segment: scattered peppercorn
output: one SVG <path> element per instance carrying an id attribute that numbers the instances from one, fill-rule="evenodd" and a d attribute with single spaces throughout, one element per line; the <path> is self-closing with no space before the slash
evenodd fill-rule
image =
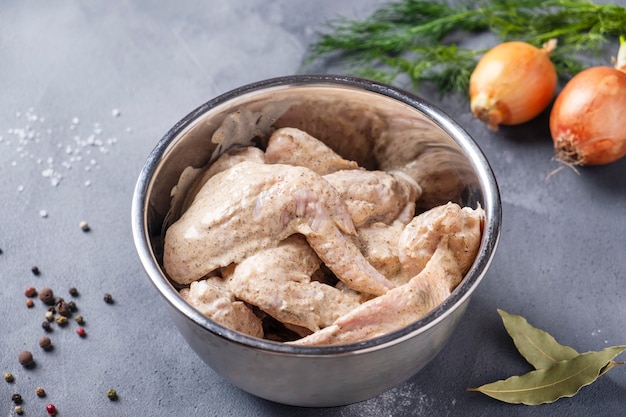
<path id="1" fill-rule="evenodd" d="M 34 303 L 32 299 L 30 299 L 30 298 L 26 300 L 26 305 L 29 309 L 30 308 L 34 307 Z"/>
<path id="2" fill-rule="evenodd" d="M 68 306 L 70 311 L 73 312 L 77 311 L 77 307 L 75 302 L 73 301 L 71 301 L 67 303 Z"/>
<path id="3" fill-rule="evenodd" d="M 47 310 L 48 311 L 52 313 L 52 314 L 56 314 L 56 310 L 54 306 L 55 305 L 50 305 Z"/>
<path id="4" fill-rule="evenodd" d="M 33 297 L 37 295 L 37 293 L 36 288 L 32 286 L 28 286 L 25 290 L 25 296 L 28 297 Z"/>
<path id="5" fill-rule="evenodd" d="M 29 351 L 23 350 L 25 351 L 21 351 L 18 355 L 18 360 L 20 364 L 26 367 L 27 367 L 31 366 L 34 362 L 32 353 Z"/>
<path id="6" fill-rule="evenodd" d="M 58 313 L 63 316 L 67 317 L 71 316 L 71 310 L 68 304 L 61 298 L 57 302 L 55 306 Z"/>
<path id="7" fill-rule="evenodd" d="M 103 298 L 106 303 L 111 304 L 113 303 L 113 298 L 111 294 L 107 293 L 105 293 Z"/>
<path id="8" fill-rule="evenodd" d="M 76 323 L 79 323 L 77 324 L 82 325 L 84 323 L 84 319 L 82 315 L 77 315 L 75 318 Z"/>
<path id="9" fill-rule="evenodd" d="M 37 396 L 40 397 L 45 397 L 46 395 L 46 394 L 45 390 L 41 387 L 37 387 L 35 391 Z"/>
<path id="10" fill-rule="evenodd" d="M 60 315 L 58 316 L 56 316 L 55 320 L 58 325 L 61 326 L 65 326 L 68 322 L 68 318 L 64 316 Z"/>
<path id="11" fill-rule="evenodd" d="M 86 332 L 84 328 L 83 327 L 79 327 L 76 329 L 76 333 L 81 337 L 86 337 Z"/>
<path id="12" fill-rule="evenodd" d="M 13 374 L 10 372 L 5 372 L 4 376 L 4 380 L 9 383 L 11 383 L 15 381 Z"/>
<path id="13" fill-rule="evenodd" d="M 110 399 L 108 400 L 114 401 L 118 399 L 117 393 L 115 389 L 112 388 L 107 391 L 107 397 Z"/>
<path id="14" fill-rule="evenodd" d="M 69 294 L 74 297 L 78 296 L 78 292 L 76 288 L 75 287 L 71 287 L 69 290 Z"/>
<path id="15" fill-rule="evenodd" d="M 47 332 L 51 332 L 52 330 L 52 328 L 49 321 L 46 321 L 42 322 L 42 328 Z"/>
<path id="16" fill-rule="evenodd" d="M 40 269 L 36 266 L 33 266 L 31 269 L 32 273 L 36 276 L 39 276 L 41 273 Z"/>
<path id="17" fill-rule="evenodd" d="M 14 409 L 16 414 L 20 415 L 23 414 L 23 407 L 20 405 L 16 405 Z"/>
<path id="18" fill-rule="evenodd" d="M 51 403 L 46 405 L 46 410 L 49 415 L 53 416 L 57 414 L 57 410 L 53 403 Z"/>
<path id="19" fill-rule="evenodd" d="M 84 220 L 79 223 L 79 227 L 80 227 L 82 231 L 86 232 L 90 231 L 90 227 L 88 223 Z"/>
<path id="20" fill-rule="evenodd" d="M 22 398 L 20 394 L 18 393 L 14 393 L 12 396 L 12 401 L 17 405 L 21 404 L 22 402 Z"/>
<path id="21" fill-rule="evenodd" d="M 48 305 L 54 304 L 54 296 L 53 291 L 49 288 L 44 288 L 39 291 L 39 297 L 41 301 Z"/>
<path id="22" fill-rule="evenodd" d="M 52 322 L 54 319 L 54 313 L 52 311 L 48 311 L 45 313 L 45 317 L 48 322 Z"/>
<path id="23" fill-rule="evenodd" d="M 39 344 L 42 349 L 46 350 L 50 350 L 52 347 L 52 343 L 50 338 L 46 336 L 42 336 L 39 340 Z"/>

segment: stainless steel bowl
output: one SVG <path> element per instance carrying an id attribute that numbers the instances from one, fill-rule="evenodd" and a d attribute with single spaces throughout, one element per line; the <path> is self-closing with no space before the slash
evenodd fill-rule
<path id="1" fill-rule="evenodd" d="M 207 102 L 182 119 L 162 138 L 148 158 L 139 176 L 133 198 L 132 225 L 136 249 L 147 274 L 162 296 L 180 332 L 199 357 L 228 381 L 254 395 L 280 403 L 301 406 L 338 406 L 369 399 L 405 381 L 430 362 L 446 343 L 466 309 L 471 295 L 482 279 L 494 255 L 500 233 L 501 213 L 500 197 L 496 181 L 486 158 L 470 136 L 444 113 L 420 98 L 399 89 L 366 80 L 341 76 L 303 75 L 266 80 L 236 89 Z M 180 203 L 171 200 L 171 191 L 178 183 L 186 167 L 202 167 L 209 164 L 230 147 L 249 142 L 251 138 L 261 141 L 274 128 L 284 126 L 302 128 L 323 141 L 343 156 L 357 161 L 366 168 L 401 169 L 415 177 L 424 189 L 418 207 L 424 210 L 451 200 L 463 205 L 482 206 L 487 214 L 479 255 L 463 281 L 441 305 L 417 322 L 392 334 L 355 344 L 323 347 L 299 347 L 255 338 L 227 329 L 204 316 L 185 301 L 168 279 L 162 265 L 162 233 L 166 224 L 179 215 Z"/>

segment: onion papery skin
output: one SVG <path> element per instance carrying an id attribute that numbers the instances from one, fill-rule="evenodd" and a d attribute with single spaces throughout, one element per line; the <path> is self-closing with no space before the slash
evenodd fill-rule
<path id="1" fill-rule="evenodd" d="M 626 155 L 626 74 L 608 66 L 597 66 L 581 71 L 568 82 L 556 99 L 550 115 L 550 131 L 554 144 L 556 159 L 567 164 L 576 165 L 604 165 L 615 161 Z"/>
<path id="2" fill-rule="evenodd" d="M 487 124 L 491 130 L 497 130 L 499 125 L 517 125 L 528 121 L 534 118 L 547 108 L 556 93 L 557 81 L 557 73 L 549 56 L 556 43 L 545 44 L 544 48 L 538 48 L 525 42 L 513 41 L 500 44 L 489 50 L 479 61 L 470 78 L 469 92 L 471 110 L 475 117 Z"/>

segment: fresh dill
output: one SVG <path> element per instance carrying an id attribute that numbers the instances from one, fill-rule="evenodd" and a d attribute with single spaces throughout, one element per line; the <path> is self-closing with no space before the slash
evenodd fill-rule
<path id="1" fill-rule="evenodd" d="M 411 0 L 398 0 L 383 6 L 362 21 L 339 19 L 328 22 L 326 33 L 321 34 L 319 40 L 311 45 L 307 65 L 323 57 L 345 60 L 353 74 L 392 84 L 402 73 L 411 80 L 415 88 L 422 82 L 431 82 L 444 94 L 450 92 L 467 93 L 469 78 L 479 58 L 486 51 L 461 47 L 453 40 L 479 33 L 491 33 L 500 41 L 521 40 L 539 47 L 552 38 L 557 39 L 558 45 L 551 58 L 561 79 L 570 77 L 584 68 L 583 57 L 597 54 L 611 38 L 618 38 L 626 29 L 626 7 L 608 4 L 597 4 L 587 0 L 475 0 L 453 5 L 443 1 Z"/>

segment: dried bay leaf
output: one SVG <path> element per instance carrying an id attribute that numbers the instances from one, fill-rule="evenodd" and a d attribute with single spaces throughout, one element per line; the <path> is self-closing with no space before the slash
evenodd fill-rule
<path id="1" fill-rule="evenodd" d="M 470 391 L 477 391 L 496 399 L 510 403 L 536 405 L 553 402 L 563 397 L 570 397 L 574 395 L 583 387 L 590 384 L 596 380 L 607 366 L 613 367 L 616 363 L 611 361 L 617 356 L 626 350 L 626 345 L 610 347 L 598 352 L 589 352 L 578 355 L 572 359 L 559 362 L 548 369 L 539 369 L 520 376 L 514 376 L 504 380 L 498 381 L 475 388 L 470 388 Z"/>
<path id="2" fill-rule="evenodd" d="M 573 348 L 558 343 L 554 337 L 548 333 L 532 326 L 528 322 L 524 317 L 508 313 L 498 308 L 498 312 L 508 333 L 512 338 L 516 347 L 522 356 L 536 369 L 547 369 L 561 361 L 572 359 L 580 354 Z M 622 365 L 623 362 L 610 361 L 600 372 L 600 376 L 604 374 L 617 365 Z"/>
<path id="3" fill-rule="evenodd" d="M 510 314 L 498 308 L 498 312 L 508 333 L 513 340 L 516 347 L 522 356 L 536 369 L 548 369 L 559 362 L 572 359 L 580 354 L 573 348 L 559 344 L 552 335 L 544 331 L 531 326 L 523 316 Z"/>
<path id="4" fill-rule="evenodd" d="M 603 375 L 611 369 L 616 366 L 620 365 L 624 365 L 625 362 L 621 362 L 611 361 L 600 371 L 599 377 Z"/>

